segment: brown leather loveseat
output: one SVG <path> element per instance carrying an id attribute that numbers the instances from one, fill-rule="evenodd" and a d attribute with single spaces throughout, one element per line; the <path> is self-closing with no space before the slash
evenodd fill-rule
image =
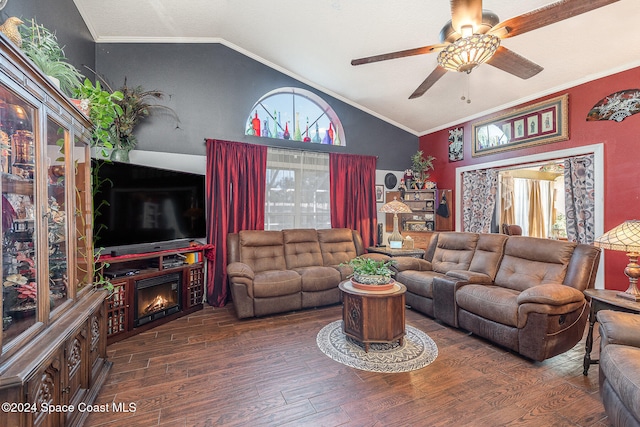
<path id="1" fill-rule="evenodd" d="M 241 231 L 237 233 L 230 233 L 227 238 L 228 250 L 228 261 L 227 272 L 230 289 L 238 317 L 243 318 L 292 311 L 307 308 L 339 303 L 340 299 L 339 283 L 352 273 L 351 267 L 339 266 L 364 253 L 363 243 L 359 232 L 348 229 L 292 229 L 280 231 Z"/>
<path id="2" fill-rule="evenodd" d="M 537 361 L 541 361 L 567 351 L 578 343 L 583 335 L 588 315 L 588 303 L 582 291 L 594 285 L 601 250 L 592 246 L 555 240 L 497 234 L 484 234 L 457 232 L 434 233 L 423 259 L 395 258 L 396 279 L 407 287 L 406 302 L 414 309 L 455 327 L 462 328 Z"/>

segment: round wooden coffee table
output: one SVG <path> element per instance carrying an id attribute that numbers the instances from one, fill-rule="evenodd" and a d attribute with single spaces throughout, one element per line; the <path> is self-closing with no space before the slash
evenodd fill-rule
<path id="1" fill-rule="evenodd" d="M 396 281 L 392 289 L 381 291 L 367 291 L 354 288 L 350 280 L 345 280 L 338 285 L 343 294 L 343 332 L 348 336 L 362 343 L 365 348 L 365 352 L 368 352 L 370 343 L 391 343 L 398 341 L 401 346 L 405 332 L 405 296 L 406 286 Z"/>

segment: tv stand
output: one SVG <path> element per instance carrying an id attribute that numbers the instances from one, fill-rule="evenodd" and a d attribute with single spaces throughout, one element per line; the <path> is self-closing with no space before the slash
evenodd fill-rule
<path id="1" fill-rule="evenodd" d="M 189 241 L 182 241 L 180 247 L 174 248 L 163 246 L 161 250 L 155 249 L 159 246 L 143 245 L 146 250 L 135 253 L 110 253 L 99 257 L 96 266 L 96 271 L 101 272 L 114 286 L 113 294 L 107 299 L 107 343 L 110 344 L 175 319 L 202 309 L 205 289 L 205 251 L 213 247 L 212 245 L 189 245 Z M 174 277 L 178 274 L 179 295 L 177 307 L 170 310 L 165 310 L 161 316 L 150 316 L 151 321 L 139 322 L 140 313 L 136 311 L 137 286 L 141 281 L 149 279 L 160 281 L 164 278 Z M 168 242 L 169 246 L 178 244 L 178 242 Z"/>

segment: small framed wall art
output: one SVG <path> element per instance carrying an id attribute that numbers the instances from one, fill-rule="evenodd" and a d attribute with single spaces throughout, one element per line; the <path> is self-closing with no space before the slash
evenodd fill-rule
<path id="1" fill-rule="evenodd" d="M 568 94 L 521 108 L 501 116 L 472 124 L 472 156 L 476 157 L 493 153 L 560 141 L 569 139 L 568 118 Z"/>
<path id="2" fill-rule="evenodd" d="M 379 202 L 384 202 L 384 185 L 375 185 L 376 202 L 381 203 Z"/>
<path id="3" fill-rule="evenodd" d="M 463 133 L 464 131 L 462 127 L 449 130 L 449 135 L 448 139 L 449 147 L 449 161 L 452 162 L 463 160 L 464 154 L 464 142 Z"/>

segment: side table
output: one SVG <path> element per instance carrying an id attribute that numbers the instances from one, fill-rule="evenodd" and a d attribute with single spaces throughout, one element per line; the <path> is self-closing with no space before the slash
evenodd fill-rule
<path id="1" fill-rule="evenodd" d="M 394 288 L 383 291 L 367 291 L 354 288 L 350 280 L 345 280 L 338 285 L 343 294 L 343 332 L 348 336 L 364 344 L 365 352 L 368 352 L 370 343 L 391 343 L 397 341 L 402 345 L 405 329 L 405 295 L 406 289 L 405 285 L 395 282 Z"/>
<path id="2" fill-rule="evenodd" d="M 589 319 L 589 327 L 586 340 L 584 361 L 583 364 L 583 375 L 587 376 L 590 364 L 597 364 L 599 360 L 591 360 L 590 356 L 593 344 L 593 331 L 594 325 L 597 321 L 596 316 L 597 312 L 601 310 L 612 310 L 640 314 L 640 302 L 636 302 L 616 296 L 619 291 L 596 289 L 588 289 L 584 291 L 586 297 L 591 299 Z"/>
<path id="3" fill-rule="evenodd" d="M 373 246 L 367 248 L 367 251 L 371 253 L 377 253 L 386 255 L 392 257 L 407 256 L 417 258 L 423 258 L 426 250 L 415 248 L 417 249 L 393 249 L 386 246 L 381 246 L 379 247 Z"/>

